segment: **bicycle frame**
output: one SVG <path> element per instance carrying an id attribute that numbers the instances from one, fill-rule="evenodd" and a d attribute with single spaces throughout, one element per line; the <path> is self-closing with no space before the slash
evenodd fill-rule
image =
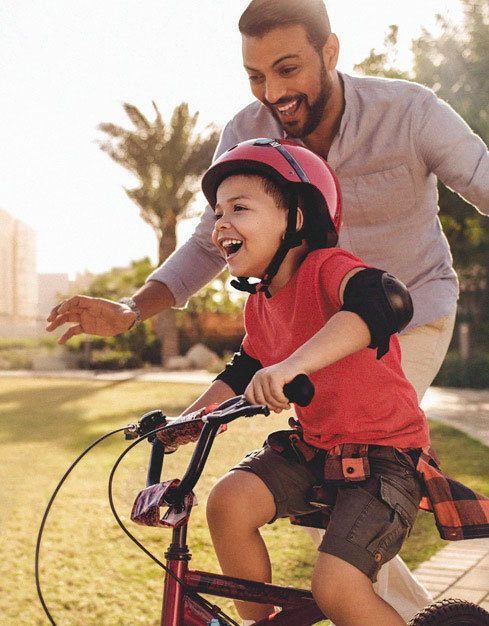
<path id="1" fill-rule="evenodd" d="M 167 571 L 165 578 L 160 626 L 230 626 L 229 622 L 219 615 L 219 606 L 213 611 L 204 602 L 200 602 L 197 593 L 202 593 L 239 600 L 273 605 L 283 609 L 256 623 L 256 626 L 263 626 L 271 624 L 275 626 L 310 626 L 326 618 L 314 601 L 310 591 L 241 579 L 189 569 L 188 565 L 191 557 L 186 541 L 188 518 L 183 525 L 173 529 L 172 543 L 165 555 Z M 237 397 L 220 405 L 221 415 L 219 419 L 211 421 L 210 415 L 201 433 L 186 472 L 174 493 L 174 502 L 182 501 L 182 496 L 191 491 L 199 479 L 220 425 L 240 416 L 250 416 L 259 412 L 268 414 L 266 407 L 248 405 L 243 397 Z M 152 448 L 147 477 L 147 486 L 160 482 L 165 449 L 156 437 L 152 443 Z M 154 428 L 156 420 L 161 419 L 157 411 L 146 415 L 150 429 Z M 231 411 L 227 418 L 223 409 L 227 408 Z"/>
<path id="2" fill-rule="evenodd" d="M 325 618 L 313 599 L 310 591 L 241 579 L 189 569 L 188 564 L 191 558 L 188 548 L 185 543 L 187 527 L 184 526 L 173 530 L 173 540 L 166 555 L 166 565 L 184 584 L 186 588 L 196 592 L 228 598 L 278 606 L 283 610 L 257 622 L 256 626 L 310 626 Z M 171 575 L 166 573 L 160 626 L 224 626 L 229 623 L 218 617 L 217 610 L 213 612 L 186 593 L 184 586 Z"/>

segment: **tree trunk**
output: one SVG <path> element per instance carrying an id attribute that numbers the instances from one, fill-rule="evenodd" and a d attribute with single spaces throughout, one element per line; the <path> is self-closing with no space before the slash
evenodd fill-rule
<path id="1" fill-rule="evenodd" d="M 170 358 L 179 355 L 179 332 L 176 323 L 176 317 L 175 312 L 172 308 L 159 314 L 158 317 L 156 326 L 157 334 L 161 342 L 161 361 L 163 366 L 167 365 Z"/>
<path id="2" fill-rule="evenodd" d="M 170 309 L 159 314 L 156 326 L 157 335 L 161 342 L 161 362 L 164 367 L 170 358 L 179 355 L 179 332 L 176 323 L 176 317 L 174 309 Z M 161 265 L 172 253 L 176 248 L 176 219 L 170 209 L 166 212 L 164 222 L 161 229 L 162 233 L 159 243 L 159 264 Z"/>

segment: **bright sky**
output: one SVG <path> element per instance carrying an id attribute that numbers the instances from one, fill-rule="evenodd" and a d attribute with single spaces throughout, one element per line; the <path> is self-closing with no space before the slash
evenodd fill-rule
<path id="1" fill-rule="evenodd" d="M 241 61 L 240 38 L 236 23 L 249 0 L 42 0 L 1 0 L 0 15 L 0 207 L 31 225 L 37 232 L 38 272 L 103 271 L 149 254 L 156 261 L 156 239 L 151 228 L 140 219 L 137 207 L 126 197 L 123 186 L 132 187 L 134 179 L 99 149 L 95 141 L 103 136 L 95 128 L 101 121 L 130 126 L 120 103 L 133 103 L 151 118 L 154 99 L 167 120 L 178 103 L 187 101 L 192 111 L 200 110 L 200 126 L 214 122 L 220 126 L 252 99 Z M 390 0 L 326 0 L 334 33 L 338 34 L 342 46 L 339 68 L 347 73 L 375 47 L 379 51 L 390 24 L 400 25 L 400 67 L 410 67 L 410 41 L 421 34 L 421 26 L 436 33 L 435 14 L 440 13 L 454 22 L 461 20 L 460 0 L 412 0 L 403 3 Z M 188 221 L 180 231 L 180 243 L 192 230 Z"/>

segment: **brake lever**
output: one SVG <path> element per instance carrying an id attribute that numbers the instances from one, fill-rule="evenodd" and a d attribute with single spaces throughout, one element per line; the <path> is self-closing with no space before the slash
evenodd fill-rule
<path id="1" fill-rule="evenodd" d="M 251 417 L 258 414 L 262 414 L 266 416 L 270 416 L 270 411 L 266 405 L 249 405 L 243 395 L 240 400 L 234 403 L 230 406 L 213 412 L 203 416 L 201 421 L 213 424 L 226 424 L 240 417 Z"/>

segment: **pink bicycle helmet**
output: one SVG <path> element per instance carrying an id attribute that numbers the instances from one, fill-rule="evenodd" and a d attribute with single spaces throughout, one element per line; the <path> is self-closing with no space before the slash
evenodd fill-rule
<path id="1" fill-rule="evenodd" d="M 337 243 L 342 211 L 341 193 L 338 182 L 331 168 L 325 160 L 308 149 L 289 141 L 269 138 L 260 138 L 241 142 L 223 153 L 210 167 L 204 175 L 202 181 L 202 190 L 211 207 L 215 207 L 217 189 L 224 179 L 235 174 L 255 174 L 271 178 L 281 189 L 285 186 L 292 192 L 288 212 L 287 228 L 284 239 L 266 271 L 258 288 L 269 296 L 268 287 L 289 250 L 301 244 L 305 238 L 311 249 L 334 247 Z M 255 293 L 257 287 L 248 283 L 247 279 L 240 277 L 233 285 L 239 289 Z M 296 231 L 296 217 L 299 197 L 304 214 L 304 226 L 300 231 Z"/>

